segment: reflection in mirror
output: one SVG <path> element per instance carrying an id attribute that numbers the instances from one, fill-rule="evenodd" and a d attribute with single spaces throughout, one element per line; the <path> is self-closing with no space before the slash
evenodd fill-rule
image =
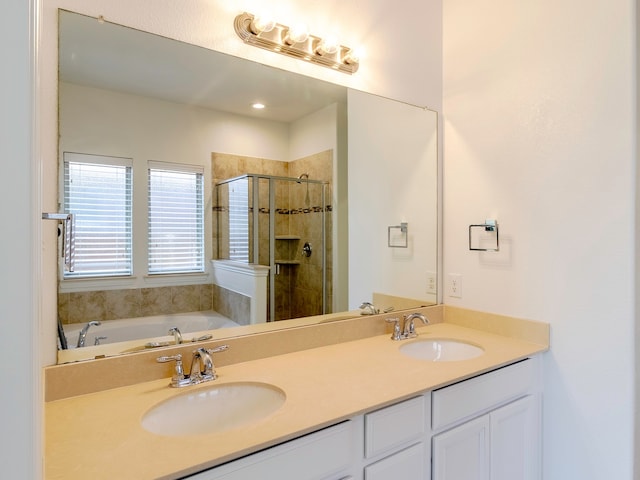
<path id="1" fill-rule="evenodd" d="M 61 208 L 69 210 L 63 194 L 70 181 L 62 167 L 65 154 L 107 157 L 131 165 L 131 216 L 127 252 L 131 258 L 131 274 L 68 276 L 60 268 L 58 311 L 60 329 L 70 348 L 59 352 L 59 362 L 74 361 L 144 349 L 210 338 L 216 339 L 359 315 L 359 304 L 373 299 L 373 290 L 366 298 L 348 299 L 347 286 L 346 124 L 348 90 L 339 86 L 268 67 L 188 44 L 61 10 L 59 40 L 59 151 Z M 150 167 L 169 172 L 203 172 L 202 246 L 190 248 L 191 257 L 202 256 L 202 266 L 190 269 L 168 267 L 159 270 L 150 268 L 161 241 L 153 241 L 149 179 Z M 432 303 L 420 296 L 408 306 Z M 257 100 L 267 106 L 259 111 L 250 107 Z M 83 215 L 77 214 L 80 232 Z M 248 192 L 239 194 L 241 182 Z M 82 337 L 85 347 L 75 348 Z M 173 248 L 180 242 L 166 241 Z M 237 184 L 229 179 L 243 177 Z M 435 216 L 435 204 L 428 209 Z"/>
<path id="2" fill-rule="evenodd" d="M 216 184 L 217 203 L 215 207 L 218 238 L 218 258 L 268 266 L 267 301 L 266 321 L 279 321 L 295 318 L 331 313 L 332 301 L 330 275 L 332 262 L 330 256 L 332 239 L 330 189 L 332 169 L 332 153 L 328 151 L 287 164 L 289 172 L 301 169 L 299 176 L 287 177 L 268 175 L 249 174 L 222 181 Z M 307 164 L 317 172 L 319 177 L 325 177 L 329 180 L 311 180 Z"/>

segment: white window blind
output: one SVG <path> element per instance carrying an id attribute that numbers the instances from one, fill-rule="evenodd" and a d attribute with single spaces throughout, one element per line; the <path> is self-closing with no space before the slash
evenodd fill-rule
<path id="1" fill-rule="evenodd" d="M 128 159 L 65 152 L 64 157 L 64 212 L 75 214 L 75 265 L 74 272 L 64 272 L 64 278 L 73 278 L 127 275 L 132 275 L 132 161 Z"/>
<path id="2" fill-rule="evenodd" d="M 149 219 L 148 268 L 149 274 L 163 274 L 204 272 L 204 234 L 203 173 L 202 168 L 183 165 L 165 164 L 158 162 L 149 162 L 148 179 L 148 212 Z"/>
<path id="3" fill-rule="evenodd" d="M 249 263 L 249 215 L 248 178 L 243 178 L 229 183 L 229 259 Z"/>

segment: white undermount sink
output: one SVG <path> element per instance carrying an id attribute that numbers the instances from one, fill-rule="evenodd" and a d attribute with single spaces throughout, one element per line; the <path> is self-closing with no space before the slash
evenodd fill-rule
<path id="1" fill-rule="evenodd" d="M 204 434 L 221 432 L 260 421 L 275 412 L 285 403 L 286 395 L 282 390 L 274 386 L 261 383 L 246 382 L 246 383 L 215 384 L 202 388 L 192 389 L 186 386 L 188 390 L 156 405 L 146 412 L 142 419 L 142 427 L 152 433 L 171 436 L 180 436 Z"/>
<path id="2" fill-rule="evenodd" d="M 438 362 L 458 361 L 471 359 L 481 355 L 485 352 L 481 347 L 457 340 L 445 339 L 421 339 L 400 345 L 400 352 L 410 357 L 417 359 Z"/>

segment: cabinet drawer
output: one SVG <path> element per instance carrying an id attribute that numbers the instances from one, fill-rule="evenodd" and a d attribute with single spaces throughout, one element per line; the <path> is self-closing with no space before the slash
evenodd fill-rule
<path id="1" fill-rule="evenodd" d="M 465 418 L 481 413 L 493 407 L 504 403 L 524 395 L 531 389 L 534 377 L 534 362 L 530 359 L 515 364 L 432 392 L 432 429 L 436 431 Z"/>
<path id="2" fill-rule="evenodd" d="M 427 463 L 424 443 L 419 443 L 383 459 L 364 468 L 364 474 L 365 480 L 421 480 L 425 479 L 427 470 Z"/>
<path id="3" fill-rule="evenodd" d="M 337 473 L 348 469 L 354 456 L 353 445 L 357 443 L 352 420 L 342 423 L 234 461 L 188 477 L 191 480 L 245 480 L 250 479 L 273 480 L 298 480 L 302 479 L 319 480 L 335 475 L 331 478 L 348 478 L 347 474 L 339 475 Z"/>
<path id="4" fill-rule="evenodd" d="M 425 398 L 421 396 L 382 409 L 365 415 L 365 458 L 370 458 L 418 437 L 425 433 L 426 420 Z"/>

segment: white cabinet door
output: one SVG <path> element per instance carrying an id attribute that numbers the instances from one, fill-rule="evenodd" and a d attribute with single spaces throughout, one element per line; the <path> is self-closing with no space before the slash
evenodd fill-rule
<path id="1" fill-rule="evenodd" d="M 490 420 L 488 414 L 433 437 L 433 480 L 489 480 L 490 461 L 489 456 L 489 438 Z"/>
<path id="2" fill-rule="evenodd" d="M 425 447 L 423 443 L 419 443 L 408 448 L 383 459 L 365 468 L 365 480 L 424 480 L 428 478 L 427 475 L 428 470 L 426 464 Z"/>
<path id="3" fill-rule="evenodd" d="M 537 395 L 529 395 L 471 421 L 433 437 L 433 480 L 540 480 L 540 401 Z"/>
<path id="4" fill-rule="evenodd" d="M 491 480 L 540 480 L 540 401 L 538 396 L 529 395 L 490 413 L 491 435 Z"/>

